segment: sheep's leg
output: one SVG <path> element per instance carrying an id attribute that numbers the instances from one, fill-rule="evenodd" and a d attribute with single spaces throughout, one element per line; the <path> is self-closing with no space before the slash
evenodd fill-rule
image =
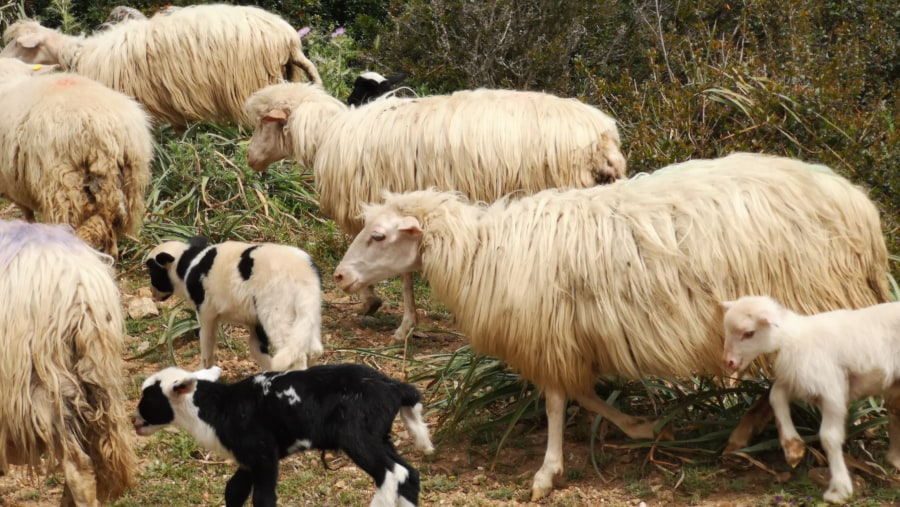
<path id="1" fill-rule="evenodd" d="M 253 485 L 253 475 L 251 471 L 240 466 L 233 476 L 227 482 L 224 495 L 226 507 L 242 507 L 250 495 Z"/>
<path id="2" fill-rule="evenodd" d="M 627 415 L 608 404 L 593 393 L 586 393 L 576 397 L 577 402 L 586 409 L 606 418 L 632 439 L 653 439 L 655 436 L 653 431 L 656 421 L 634 416 Z"/>
<path id="3" fill-rule="evenodd" d="M 363 304 L 360 314 L 367 316 L 373 315 L 382 305 L 382 300 L 376 295 L 373 285 L 369 285 L 362 290 Z"/>
<path id="4" fill-rule="evenodd" d="M 395 332 L 393 336 L 394 341 L 399 342 L 404 341 L 417 324 L 417 318 L 414 291 L 413 273 L 405 273 L 400 276 L 403 284 L 403 316 L 402 321 L 399 327 Z"/>
<path id="5" fill-rule="evenodd" d="M 357 438 L 351 441 L 341 443 L 340 447 L 357 466 L 372 477 L 378 489 L 369 507 L 394 507 L 397 503 L 399 484 L 407 480 L 409 472 L 390 458 L 384 447 L 389 440 L 379 440 L 374 437 L 366 437 L 366 428 L 351 428 L 344 436 L 348 438 L 355 434 Z"/>
<path id="6" fill-rule="evenodd" d="M 823 497 L 827 502 L 836 503 L 843 503 L 853 495 L 853 484 L 843 456 L 842 446 L 845 438 L 845 424 L 847 409 L 842 397 L 836 396 L 830 399 L 823 399 L 821 408 L 822 412 L 822 422 L 819 434 L 822 445 L 826 452 L 829 463 L 830 479 L 829 487 Z"/>
<path id="7" fill-rule="evenodd" d="M 566 404 L 566 394 L 560 389 L 545 389 L 546 410 L 548 422 L 548 434 L 547 447 L 543 464 L 534 477 L 532 489 L 532 501 L 536 501 L 548 495 L 554 486 L 554 481 L 557 477 L 561 477 L 564 469 L 563 458 L 563 446 L 564 420 Z"/>
<path id="8" fill-rule="evenodd" d="M 417 506 L 420 489 L 420 477 L 418 471 L 402 458 L 390 442 L 388 435 L 387 446 L 388 454 L 392 460 L 406 470 L 407 474 L 407 478 L 401 478 L 401 473 L 396 473 L 398 480 L 398 494 L 397 503 L 399 507 Z M 395 468 L 396 471 L 400 471 Z"/>
<path id="9" fill-rule="evenodd" d="M 895 385 L 885 395 L 885 406 L 888 412 L 888 425 L 889 449 L 886 457 L 888 462 L 896 469 L 900 470 L 900 385 Z"/>
<path id="10" fill-rule="evenodd" d="M 277 507 L 277 496 L 276 491 L 278 475 L 278 464 L 277 460 L 273 463 L 265 465 L 255 465 L 252 471 L 253 477 L 252 506 L 256 507 Z"/>
<path id="11" fill-rule="evenodd" d="M 248 328 L 249 334 L 249 346 L 251 355 L 257 363 L 262 371 L 273 371 L 273 358 L 270 354 L 268 341 L 265 330 L 261 323 Z"/>
<path id="12" fill-rule="evenodd" d="M 787 463 L 792 467 L 796 467 L 803 458 L 805 451 L 805 445 L 795 427 L 792 420 L 790 412 L 790 394 L 787 389 L 785 384 L 776 381 L 771 390 L 769 395 L 769 399 L 776 421 L 779 433 L 780 442 L 784 452 Z"/>
<path id="13" fill-rule="evenodd" d="M 90 507 L 99 507 L 100 505 L 96 497 L 96 480 L 90 458 L 75 445 L 70 445 L 71 454 L 63 458 L 63 468 L 65 479 L 65 486 L 61 502 L 61 506 Z"/>
<path id="14" fill-rule="evenodd" d="M 731 453 L 748 446 L 751 438 L 762 431 L 768 423 L 773 418 L 773 413 L 768 394 L 757 400 L 745 414 L 741 419 L 738 425 L 731 434 L 727 445 L 722 454 Z"/>
<path id="15" fill-rule="evenodd" d="M 214 366 L 216 363 L 215 355 L 217 343 L 218 327 L 218 318 L 214 315 L 206 315 L 198 311 L 200 320 L 200 331 L 201 367 L 204 369 Z"/>

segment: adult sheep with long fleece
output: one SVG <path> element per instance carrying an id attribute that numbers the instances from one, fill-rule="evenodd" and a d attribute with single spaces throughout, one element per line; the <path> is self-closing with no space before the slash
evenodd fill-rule
<path id="1" fill-rule="evenodd" d="M 137 461 L 134 450 L 123 387 L 123 355 L 125 331 L 120 299 L 109 257 L 98 252 L 72 234 L 68 225 L 30 224 L 20 221 L 0 221 L 0 353 L 0 472 L 12 465 L 27 465 L 50 473 L 61 469 L 65 482 L 61 504 L 65 506 L 94 507 L 111 502 L 133 483 Z"/>
<path id="2" fill-rule="evenodd" d="M 785 158 L 737 153 L 720 159 L 691 161 L 661 169 L 650 175 L 589 189 L 549 190 L 516 201 L 504 200 L 491 205 L 470 205 L 460 194 L 430 190 L 387 195 L 383 204 L 366 207 L 364 227 L 333 274 L 339 287 L 350 293 L 384 278 L 419 270 L 430 283 L 433 297 L 450 308 L 475 350 L 501 358 L 545 392 L 549 433 L 545 461 L 533 480 L 532 496 L 537 499 L 548 493 L 563 470 L 563 424 L 567 397 L 610 420 L 632 438 L 652 438 L 654 423 L 620 413 L 595 395 L 592 387 L 600 374 L 636 378 L 652 375 L 722 374 L 723 332 L 719 302 L 746 293 L 770 293 L 803 312 L 867 306 L 888 300 L 888 259 L 877 209 L 864 192 L 827 168 Z M 732 436 L 732 448 L 746 446 L 745 423 L 754 428 L 759 422 L 746 418 Z"/>
<path id="3" fill-rule="evenodd" d="M 579 101 L 536 92 L 484 89 L 461 91 L 449 95 L 408 98 L 387 97 L 356 108 L 348 107 L 321 89 L 304 84 L 281 84 L 258 91 L 248 100 L 246 108 L 256 127 L 247 151 L 248 165 L 261 172 L 271 163 L 288 156 L 313 169 L 322 212 L 336 221 L 344 232 L 354 235 L 363 227 L 359 217 L 362 204 L 379 200 L 384 190 L 399 192 L 433 187 L 459 191 L 472 200 L 493 201 L 509 193 L 524 195 L 548 188 L 588 187 L 625 177 L 626 163 L 615 121 L 600 110 Z M 394 337 L 402 340 L 415 325 L 416 317 L 411 274 L 404 274 L 404 318 Z M 369 287 L 365 295 L 367 314 L 376 310 L 381 303 Z"/>
<path id="4" fill-rule="evenodd" d="M 83 75 L 133 97 L 143 104 L 151 115 L 181 128 L 190 120 L 233 121 L 250 125 L 243 111 L 244 102 L 256 90 L 278 82 L 299 80 L 303 71 L 312 82 L 321 85 L 322 81 L 315 66 L 303 53 L 300 36 L 283 18 L 257 7 L 211 4 L 186 7 L 145 19 L 128 20 L 88 37 L 69 36 L 31 21 L 20 21 L 11 25 L 3 35 L 5 46 L 0 56 L 12 56 L 31 63 L 59 64 L 62 69 Z"/>
<path id="5" fill-rule="evenodd" d="M 117 240 L 126 234 L 135 233 L 143 222 L 146 189 L 150 179 L 150 165 L 153 155 L 153 140 L 147 115 L 135 101 L 96 82 L 79 75 L 68 73 L 36 74 L 44 71 L 12 58 L 0 58 L 0 193 L 21 208 L 26 219 L 32 222 L 35 212 L 39 212 L 43 221 L 70 224 L 78 236 L 107 253 L 117 256 Z"/>

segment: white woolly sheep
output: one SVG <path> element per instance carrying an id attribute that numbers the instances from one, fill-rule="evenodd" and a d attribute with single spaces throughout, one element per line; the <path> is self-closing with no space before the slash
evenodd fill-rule
<path id="1" fill-rule="evenodd" d="M 525 195 L 547 188 L 587 187 L 624 177 L 626 161 L 620 150 L 620 139 L 614 120 L 593 106 L 543 93 L 485 89 L 412 99 L 389 97 L 355 108 L 348 108 L 323 90 L 302 84 L 270 86 L 254 94 L 247 102 L 247 113 L 257 126 L 247 150 L 248 164 L 259 172 L 280 158 L 291 157 L 308 167 L 313 167 L 322 213 L 334 219 L 343 231 L 354 236 L 362 227 L 359 215 L 361 204 L 379 199 L 385 190 L 398 192 L 435 187 L 445 190 L 457 190 L 473 200 L 493 201 L 507 194 Z M 402 323 L 393 336 L 397 340 L 403 340 L 417 323 L 411 273 L 404 275 L 404 310 Z M 370 287 L 365 291 L 366 313 L 374 312 L 381 303 Z"/>
<path id="2" fill-rule="evenodd" d="M 866 396 L 884 395 L 890 407 L 900 394 L 900 303 L 886 303 L 855 310 L 839 310 L 807 316 L 797 315 L 768 296 L 745 296 L 735 301 L 723 302 L 725 339 L 723 359 L 728 369 L 738 372 L 746 368 L 758 355 L 778 353 L 773 362 L 774 381 L 769 398 L 779 429 L 780 440 L 789 464 L 796 467 L 804 455 L 804 444 L 791 419 L 789 403 L 794 398 L 820 406 L 822 418 L 819 434 L 830 465 L 830 483 L 823 499 L 833 503 L 843 503 L 853 495 L 853 484 L 842 453 L 848 404 Z M 896 468 L 900 469 L 900 412 L 893 410 L 888 412 L 890 447 L 886 458 Z"/>
<path id="3" fill-rule="evenodd" d="M 434 450 L 422 415 L 421 395 L 414 386 L 390 378 L 362 364 L 317 365 L 305 371 L 260 374 L 232 384 L 216 383 L 221 371 L 218 367 L 192 373 L 176 368 L 168 368 L 146 379 L 142 387 L 142 396 L 132 421 L 138 435 L 149 435 L 171 423 L 188 432 L 204 447 L 236 461 L 239 467 L 225 487 L 225 504 L 229 507 L 242 506 L 253 491 L 253 507 L 275 507 L 279 459 L 307 449 L 344 451 L 351 460 L 374 479 L 378 489 L 371 507 L 417 506 L 420 486 L 419 473 L 400 456 L 390 440 L 391 426 L 398 412 L 418 449 L 430 454 Z"/>
<path id="4" fill-rule="evenodd" d="M 86 38 L 65 35 L 29 20 L 13 23 L 4 34 L 5 47 L 0 56 L 12 56 L 31 63 L 59 63 L 63 69 L 86 76 L 135 98 L 145 106 L 151 115 L 182 129 L 188 120 L 235 121 L 250 126 L 243 112 L 244 101 L 256 90 L 283 80 L 295 81 L 301 78 L 296 68 L 302 69 L 313 83 L 321 85 L 322 81 L 314 65 L 302 52 L 301 40 L 296 30 L 280 17 L 256 7 L 220 5 L 195 5 L 143 20 L 128 20 Z"/>
<path id="5" fill-rule="evenodd" d="M 0 221 L 0 329 L 0 430 L 0 473 L 11 465 L 27 465 L 32 468 L 44 467 L 47 472 L 61 468 L 65 481 L 61 506 L 94 507 L 113 500 L 133 484 L 136 462 L 122 383 L 123 368 L 124 322 L 110 258 L 96 251 L 72 234 L 68 225 L 26 224 L 20 221 Z"/>
<path id="6" fill-rule="evenodd" d="M 147 255 L 146 262 L 150 277 L 152 294 L 158 299 L 165 299 L 175 293 L 196 309 L 200 328 L 201 365 L 205 368 L 214 365 L 219 323 L 224 322 L 245 326 L 249 332 L 251 354 L 263 371 L 271 370 L 304 369 L 324 352 L 321 340 L 321 282 L 319 268 L 307 253 L 297 248 L 270 243 L 254 244 L 230 241 L 210 246 L 205 238 L 195 237 L 188 242 L 170 241 L 157 246 Z M 275 348 L 276 354 L 270 354 L 270 346 Z"/>
<path id="7" fill-rule="evenodd" d="M 652 375 L 721 374 L 722 322 L 718 302 L 741 293 L 769 292 L 808 312 L 869 305 L 887 300 L 887 253 L 876 208 L 862 191 L 826 168 L 784 158 L 737 153 L 721 159 L 692 161 L 658 170 L 654 174 L 589 189 L 549 190 L 515 201 L 504 200 L 489 206 L 468 204 L 458 194 L 426 191 L 387 195 L 384 204 L 367 207 L 364 228 L 350 246 L 334 275 L 339 287 L 350 293 L 389 276 L 420 270 L 431 285 L 433 297 L 449 306 L 476 351 L 499 357 L 545 392 L 549 432 L 545 462 L 534 478 L 533 498 L 545 496 L 563 470 L 562 449 L 566 397 L 610 420 L 632 438 L 652 438 L 654 423 L 622 414 L 593 393 L 598 374 L 636 378 Z M 732 435 L 730 449 L 744 447 L 758 421 L 746 417 Z M 761 411 L 765 423 L 772 413 Z"/>
<path id="8" fill-rule="evenodd" d="M 78 236 L 107 253 L 117 257 L 117 240 L 126 234 L 135 233 L 143 222 L 146 189 L 150 179 L 150 165 L 153 155 L 153 141 L 147 116 L 135 101 L 84 77 L 66 73 L 35 75 L 34 66 L 9 58 L 0 58 L 0 152 L 0 192 L 21 208 L 26 219 L 32 222 L 35 210 L 42 213 L 42 221 L 71 224 Z"/>
<path id="9" fill-rule="evenodd" d="M 347 105 L 352 106 L 360 106 L 385 95 L 393 90 L 394 86 L 402 82 L 406 79 L 406 74 L 397 74 L 386 77 L 376 72 L 364 72 L 358 76 L 354 82 L 353 88 L 347 100 Z"/>

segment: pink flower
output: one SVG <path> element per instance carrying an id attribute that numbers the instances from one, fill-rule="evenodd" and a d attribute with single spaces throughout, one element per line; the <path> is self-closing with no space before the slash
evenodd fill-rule
<path id="1" fill-rule="evenodd" d="M 339 27 L 331 34 L 331 38 L 335 38 L 345 34 L 346 31 L 344 27 Z"/>
<path id="2" fill-rule="evenodd" d="M 297 31 L 300 38 L 303 38 L 311 32 L 311 28 L 307 26 L 308 27 L 304 27 Z"/>

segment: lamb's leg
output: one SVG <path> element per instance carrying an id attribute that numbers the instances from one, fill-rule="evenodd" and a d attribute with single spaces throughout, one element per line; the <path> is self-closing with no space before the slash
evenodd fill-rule
<path id="1" fill-rule="evenodd" d="M 270 353 L 268 340 L 265 329 L 262 324 L 258 324 L 248 328 L 249 334 L 249 347 L 251 355 L 257 363 L 262 371 L 273 371 L 273 359 Z"/>
<path id="2" fill-rule="evenodd" d="M 369 285 L 362 290 L 363 304 L 360 314 L 367 316 L 373 315 L 382 305 L 382 300 L 376 295 L 373 285 Z"/>
<path id="3" fill-rule="evenodd" d="M 387 444 L 387 450 L 389 455 L 392 460 L 406 470 L 408 476 L 402 480 L 400 473 L 396 473 L 398 480 L 398 495 L 397 502 L 399 507 L 404 507 L 417 506 L 420 490 L 420 477 L 418 471 L 402 458 L 393 446 L 388 439 Z"/>
<path id="4" fill-rule="evenodd" d="M 361 428 L 356 432 L 351 429 L 344 436 L 350 438 L 354 433 L 358 437 L 353 441 L 342 442 L 340 447 L 357 466 L 372 477 L 378 489 L 369 507 L 394 507 L 397 503 L 399 484 L 408 478 L 408 471 L 392 460 L 384 448 L 385 444 L 389 445 L 389 440 L 380 440 L 374 437 L 366 437 L 366 430 Z"/>
<path id="5" fill-rule="evenodd" d="M 888 412 L 888 425 L 889 449 L 886 458 L 889 463 L 896 469 L 900 470 L 900 385 L 895 385 L 885 395 L 885 406 Z"/>
<path id="6" fill-rule="evenodd" d="M 842 401 L 842 397 L 829 393 L 833 397 L 829 399 L 823 399 L 821 408 L 822 412 L 822 422 L 819 434 L 822 445 L 826 452 L 829 463 L 830 479 L 829 487 L 823 497 L 827 502 L 836 503 L 842 503 L 851 497 L 853 493 L 853 484 L 843 456 L 842 447 L 845 438 L 846 402 Z"/>
<path id="7" fill-rule="evenodd" d="M 273 456 L 274 462 L 265 465 L 259 464 L 255 465 L 252 471 L 253 477 L 252 505 L 255 507 L 277 507 L 277 495 L 276 491 L 278 476 L 278 464 L 277 457 Z"/>
<path id="8" fill-rule="evenodd" d="M 548 434 L 547 447 L 543 464 L 534 477 L 532 489 L 532 501 L 536 501 L 548 495 L 554 487 L 554 481 L 557 477 L 561 477 L 564 469 L 563 458 L 563 437 L 565 420 L 566 394 L 560 389 L 546 389 L 544 394 L 546 402 L 546 411 L 548 422 Z"/>
<path id="9" fill-rule="evenodd" d="M 226 507 L 239 507 L 243 506 L 250 495 L 253 485 L 253 473 L 248 469 L 240 467 L 227 482 L 224 495 Z"/>
<path id="10" fill-rule="evenodd" d="M 805 445 L 795 427 L 792 421 L 790 410 L 790 394 L 786 388 L 785 384 L 776 381 L 771 390 L 769 396 L 769 400 L 778 426 L 780 442 L 783 448 L 786 460 L 791 467 L 796 467 L 803 458 L 805 451 Z"/>
<path id="11" fill-rule="evenodd" d="M 754 403 L 741 419 L 738 425 L 731 434 L 727 445 L 722 454 L 727 454 L 738 450 L 747 447 L 751 439 L 754 435 L 759 434 L 773 417 L 773 413 L 768 395 L 765 395 Z"/>
<path id="12" fill-rule="evenodd" d="M 633 439 L 653 439 L 655 436 L 653 431 L 656 421 L 634 416 L 627 415 L 608 404 L 593 393 L 587 393 L 576 397 L 577 402 L 583 407 L 588 410 L 594 412 L 607 419 L 620 429 L 628 436 Z"/>
<path id="13" fill-rule="evenodd" d="M 63 459 L 63 468 L 65 479 L 65 486 L 61 505 L 65 506 L 86 507 L 99 507 L 100 505 L 96 497 L 96 479 L 94 475 L 90 457 L 75 446 L 69 446 L 70 454 Z"/>
<path id="14" fill-rule="evenodd" d="M 198 315 L 200 322 L 200 330 L 199 334 L 201 354 L 201 367 L 204 369 L 214 366 L 216 362 L 215 354 L 216 352 L 218 329 L 218 320 L 216 316 L 203 314 Z"/>
<path id="15" fill-rule="evenodd" d="M 395 342 L 401 342 L 405 340 L 409 333 L 413 330 L 417 323 L 417 318 L 414 292 L 413 273 L 406 273 L 401 275 L 401 279 L 403 284 L 403 316 L 401 324 L 395 332 L 393 338 Z"/>

